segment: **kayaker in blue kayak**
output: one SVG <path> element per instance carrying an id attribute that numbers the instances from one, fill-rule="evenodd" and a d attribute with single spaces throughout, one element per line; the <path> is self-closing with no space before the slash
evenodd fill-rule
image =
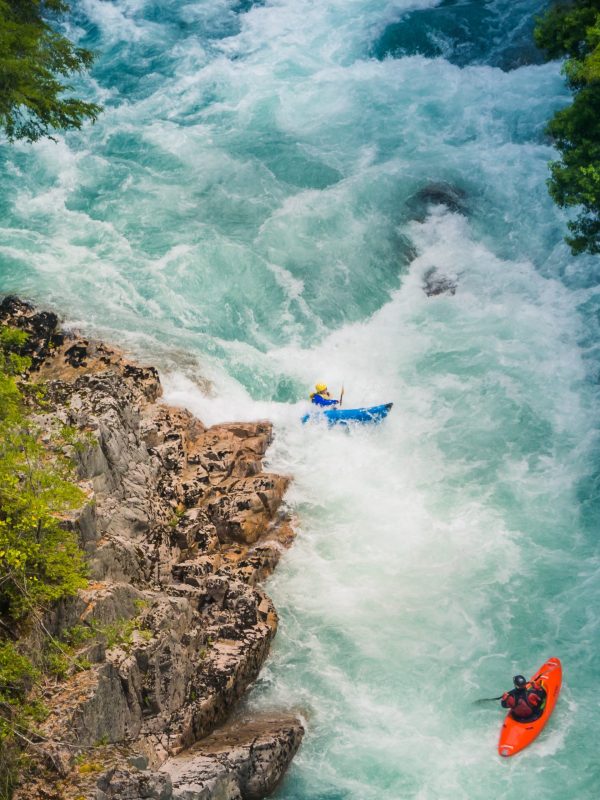
<path id="1" fill-rule="evenodd" d="M 331 407 L 339 405 L 341 401 L 334 399 L 332 399 L 328 391 L 327 385 L 323 383 L 317 383 L 315 387 L 315 392 L 311 393 L 310 398 L 312 404 L 324 407 Z"/>

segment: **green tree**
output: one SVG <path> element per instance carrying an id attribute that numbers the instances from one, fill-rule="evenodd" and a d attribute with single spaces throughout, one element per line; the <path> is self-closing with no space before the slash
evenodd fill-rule
<path id="1" fill-rule="evenodd" d="M 567 224 L 571 234 L 566 240 L 574 254 L 585 253 L 600 254 L 600 0 L 575 0 L 552 7 L 538 22 L 535 31 L 536 44 L 547 52 L 549 58 L 567 57 L 563 69 L 574 96 L 572 104 L 556 113 L 547 128 L 561 154 L 561 159 L 550 163 L 551 176 L 548 182 L 550 194 L 560 207 L 579 207 L 578 217 Z"/>
<path id="2" fill-rule="evenodd" d="M 51 17 L 55 19 L 69 10 L 68 4 L 62 0 L 0 0 L 0 125 L 10 140 L 25 139 L 31 142 L 50 135 L 55 130 L 79 129 L 87 118 L 94 122 L 101 109 L 98 105 L 65 95 L 72 87 L 65 81 L 71 76 L 89 67 L 93 59 L 92 53 L 86 49 L 75 47 L 71 41 L 56 30 L 47 19 Z"/>
<path id="3" fill-rule="evenodd" d="M 0 331 L 0 621 L 16 623 L 34 609 L 73 593 L 85 584 L 85 563 L 75 535 L 61 524 L 61 518 L 83 503 L 84 495 L 71 479 L 71 465 L 61 452 L 59 441 L 52 447 L 42 443 L 40 433 L 32 420 L 17 381 L 18 377 L 29 365 L 29 360 L 18 354 L 24 340 L 24 333 L 4 327 Z"/>

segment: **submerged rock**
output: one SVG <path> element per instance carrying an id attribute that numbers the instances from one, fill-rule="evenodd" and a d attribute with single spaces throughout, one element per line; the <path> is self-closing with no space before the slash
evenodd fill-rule
<path id="1" fill-rule="evenodd" d="M 444 275 L 438 272 L 437 268 L 431 267 L 423 276 L 424 281 L 423 285 L 423 289 L 428 297 L 444 294 L 455 295 L 458 284 L 458 280 L 457 276 L 450 276 Z"/>
<path id="2" fill-rule="evenodd" d="M 278 624 L 274 605 L 257 583 L 272 571 L 294 535 L 289 520 L 280 508 L 290 479 L 263 471 L 262 460 L 273 436 L 270 422 L 220 424 L 208 429 L 189 412 L 159 403 L 161 388 L 157 370 L 132 363 L 119 350 L 59 329 L 56 315 L 38 311 L 14 297 L 0 302 L 0 322 L 26 330 L 37 381 L 45 381 L 50 409 L 37 419 L 47 432 L 67 424 L 81 436 L 72 453 L 90 502 L 70 524 L 76 527 L 88 558 L 92 580 L 88 588 L 50 612 L 45 625 L 55 637 L 77 624 L 96 634 L 81 648 L 90 666 L 75 672 L 64 682 L 47 686 L 45 701 L 51 713 L 39 730 L 44 739 L 45 769 L 55 771 L 29 781 L 15 793 L 15 800 L 41 800 L 62 775 L 57 797 L 90 799 L 260 797 L 276 784 L 299 745 L 304 730 L 296 718 L 254 721 L 219 729 L 263 665 Z M 173 762 L 182 758 L 202 790 L 194 795 L 179 787 L 182 761 Z M 94 769 L 83 773 L 74 756 L 94 747 Z M 210 743 L 188 753 L 188 749 L 211 734 Z M 136 771 L 135 764 L 148 764 L 148 770 Z"/>
<path id="3" fill-rule="evenodd" d="M 455 213 L 466 214 L 468 210 L 466 192 L 460 188 L 444 181 L 428 183 L 412 195 L 407 202 L 407 208 L 412 219 L 422 222 L 426 219 L 430 206 L 442 205 L 447 207 L 450 211 Z"/>

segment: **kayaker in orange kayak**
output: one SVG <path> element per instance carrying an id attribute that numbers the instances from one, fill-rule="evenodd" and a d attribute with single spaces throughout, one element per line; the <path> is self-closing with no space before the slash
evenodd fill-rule
<path id="1" fill-rule="evenodd" d="M 506 700 L 501 704 L 511 709 L 505 718 L 501 728 L 498 746 L 499 755 L 503 757 L 514 756 L 533 742 L 545 727 L 556 705 L 562 684 L 562 667 L 559 659 L 553 656 L 539 668 L 528 684 L 523 676 L 517 676 L 513 679 L 515 683 L 515 690 L 505 693 Z M 512 708 L 514 698 L 514 705 L 530 715 L 523 718 L 516 718 Z M 518 698 L 525 693 L 525 701 L 519 707 Z M 529 694 L 536 696 L 536 700 L 528 700 Z"/>
<path id="2" fill-rule="evenodd" d="M 501 702 L 502 707 L 510 709 L 514 718 L 519 721 L 530 721 L 538 718 L 542 713 L 545 707 L 546 701 L 546 692 L 540 681 L 533 681 L 527 682 L 524 676 L 518 675 L 513 678 L 514 688 L 506 692 L 502 695 Z"/>

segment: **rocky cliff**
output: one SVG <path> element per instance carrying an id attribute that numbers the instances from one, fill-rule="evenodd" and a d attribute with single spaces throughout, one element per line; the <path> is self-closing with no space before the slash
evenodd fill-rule
<path id="1" fill-rule="evenodd" d="M 71 432 L 72 454 L 89 501 L 77 517 L 64 523 L 75 526 L 91 567 L 89 588 L 51 612 L 43 625 L 59 642 L 76 629 L 81 642 L 66 680 L 47 680 L 44 699 L 51 712 L 39 731 L 37 771 L 16 795 L 19 800 L 58 798 L 84 800 L 156 798 L 163 800 L 234 800 L 262 798 L 276 786 L 299 745 L 304 731 L 298 718 L 288 714 L 255 719 L 231 718 L 232 711 L 263 665 L 277 626 L 276 610 L 260 586 L 294 535 L 281 504 L 289 479 L 263 471 L 262 461 L 273 435 L 269 422 L 219 425 L 208 429 L 187 411 L 160 403 L 161 385 L 155 368 L 136 365 L 116 349 L 60 329 L 57 317 L 11 297 L 0 303 L 0 322 L 24 329 L 31 335 L 26 348 L 33 361 L 30 379 L 45 386 L 47 409 L 38 420 L 48 435 L 59 426 Z"/>

